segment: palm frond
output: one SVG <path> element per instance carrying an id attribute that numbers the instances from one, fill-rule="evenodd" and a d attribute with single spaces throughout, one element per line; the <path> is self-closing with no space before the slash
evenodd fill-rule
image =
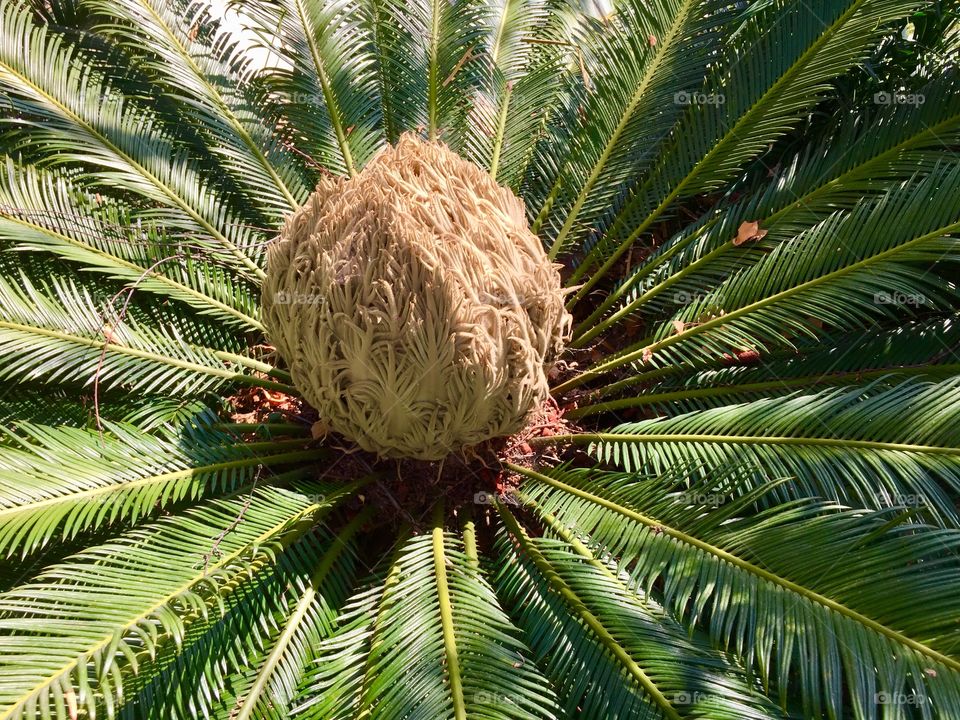
<path id="1" fill-rule="evenodd" d="M 623 581 L 600 563 L 590 564 L 558 543 L 543 539 L 530 539 L 507 508 L 501 505 L 498 509 L 508 529 L 521 550 L 530 558 L 548 584 L 580 618 L 604 648 L 639 687 L 657 716 L 673 719 L 682 717 L 725 718 L 783 718 L 783 713 L 762 694 L 752 692 L 745 673 L 703 643 L 698 647 L 690 640 L 685 630 L 658 608 L 649 606 L 627 588 Z M 617 709 L 609 708 L 606 716 L 622 716 Z M 674 660 L 681 654 L 687 659 L 681 667 Z"/>
<path id="2" fill-rule="evenodd" d="M 738 365 L 720 368 L 694 369 L 688 376 L 666 376 L 643 387 L 635 395 L 611 400 L 587 396 L 580 400 L 577 408 L 567 411 L 567 417 L 575 418 L 648 406 L 656 415 L 671 415 L 814 390 L 821 386 L 840 386 L 878 389 L 895 385 L 910 377 L 920 377 L 929 380 L 945 380 L 957 375 L 960 367 L 952 353 L 960 344 L 960 327 L 957 316 L 952 315 L 887 324 L 867 336 L 861 332 L 832 334 L 813 340 L 798 340 L 796 349 L 767 355 L 761 365 Z M 633 376 L 607 387 L 623 391 L 638 384 L 639 376 Z"/>
<path id="3" fill-rule="evenodd" d="M 470 555 L 471 539 L 458 542 L 443 530 L 442 516 L 435 519 L 432 534 L 412 538 L 399 550 L 381 591 L 359 596 L 341 623 L 342 631 L 329 646 L 330 656 L 318 655 L 318 663 L 334 663 L 335 675 L 325 667 L 314 678 L 315 683 L 326 680 L 336 702 L 331 702 L 327 685 L 312 686 L 313 700 L 304 706 L 308 716 L 361 717 L 368 715 L 389 717 L 423 713 L 425 717 L 488 717 L 539 718 L 554 717 L 554 699 L 535 667 L 525 661 L 526 650 L 517 639 L 509 619 L 498 606 L 495 595 L 482 576 L 476 558 Z M 343 666 L 352 662 L 352 672 Z M 467 538 L 474 531 L 467 526 Z"/>
<path id="4" fill-rule="evenodd" d="M 44 25 L 35 25 L 28 7 L 20 0 L 9 3 L 0 16 L 0 83 L 8 108 L 3 117 L 4 123 L 19 129 L 24 140 L 15 147 L 27 153 L 40 146 L 46 150 L 41 156 L 48 164 L 71 164 L 85 169 L 83 179 L 107 191 L 120 188 L 161 207 L 143 208 L 139 214 L 145 218 L 163 219 L 165 227 L 190 234 L 192 242 L 206 245 L 210 253 L 242 275 L 256 280 L 264 275 L 258 263 L 262 255 L 261 237 L 230 209 L 230 203 L 212 187 L 195 161 L 165 133 L 156 116 L 135 106 L 96 72 L 82 72 L 84 54 Z"/>
<path id="5" fill-rule="evenodd" d="M 53 539 L 60 541 L 116 523 L 131 523 L 185 499 L 195 500 L 212 494 L 232 492 L 267 469 L 323 456 L 323 451 L 305 449 L 303 439 L 250 443 L 230 434 L 205 430 L 191 433 L 188 439 L 146 433 L 130 425 L 105 423 L 103 435 L 94 430 L 22 424 L 0 446 L 0 551 L 5 555 L 34 553 Z"/>
<path id="6" fill-rule="evenodd" d="M 0 177 L 0 239 L 8 242 L 14 250 L 50 252 L 65 260 L 125 282 L 139 291 L 160 294 L 188 304 L 200 314 L 249 329 L 262 330 L 252 290 L 242 280 L 238 282 L 216 264 L 204 260 L 204 248 L 194 248 L 181 240 L 164 236 L 160 228 L 136 222 L 128 206 L 83 191 L 62 175 L 28 166 L 17 166 L 8 158 L 6 173 Z"/>
<path id="7" fill-rule="evenodd" d="M 262 553 L 272 553 L 305 532 L 303 522 L 331 506 L 334 500 L 315 502 L 300 492 L 263 488 L 251 495 L 207 502 L 177 517 L 164 519 L 53 566 L 35 582 L 0 595 L 0 648 L 4 671 L 0 676 L 0 699 L 8 718 L 32 717 L 35 711 L 66 719 L 64 694 L 72 692 L 90 714 L 122 692 L 121 665 L 133 668 L 148 661 L 163 638 L 181 642 L 185 628 L 181 616 L 203 608 L 207 595 L 219 593 L 222 586 L 239 574 L 246 574 L 249 562 Z M 45 648 L 41 655 L 30 651 L 40 644 Z M 243 523 L 235 522 L 242 510 Z"/>
<path id="8" fill-rule="evenodd" d="M 954 503 L 960 488 L 960 438 L 955 437 L 958 384 L 955 376 L 937 383 L 910 379 L 890 388 L 835 388 L 812 394 L 796 394 L 615 426 L 608 432 L 579 434 L 568 439 L 591 444 L 596 457 L 632 471 L 648 468 L 661 473 L 677 467 L 690 468 L 695 475 L 748 463 L 770 478 L 789 477 L 810 496 L 826 497 L 869 509 L 907 505 L 930 512 L 939 522 L 955 526 L 960 522 Z"/>
<path id="9" fill-rule="evenodd" d="M 322 641 L 333 632 L 338 610 L 349 593 L 349 582 L 353 575 L 355 562 L 348 550 L 352 550 L 351 543 L 358 530 L 371 519 L 373 512 L 369 506 L 354 517 L 331 541 L 326 552 L 315 566 L 301 589 L 301 594 L 284 620 L 279 633 L 269 646 L 269 651 L 259 663 L 255 663 L 249 689 L 245 692 L 234 713 L 236 720 L 267 716 L 279 709 L 288 710 L 304 677 L 307 666 L 315 657 Z"/>
<path id="10" fill-rule="evenodd" d="M 176 324 L 169 315 L 165 327 L 146 327 L 130 313 L 122 314 L 123 303 L 114 305 L 75 285 L 70 278 L 52 278 L 51 282 L 37 287 L 23 275 L 16 286 L 5 278 L 0 279 L 0 345 L 8 361 L 0 371 L 0 377 L 32 382 L 96 384 L 107 388 L 116 387 L 156 394 L 179 395 L 199 394 L 235 383 L 247 383 L 292 392 L 292 387 L 264 379 L 253 373 L 269 372 L 270 366 L 229 351 L 215 348 L 221 341 L 219 330 L 185 320 Z M 192 344 L 191 340 L 209 341 L 214 348 Z"/>
<path id="11" fill-rule="evenodd" d="M 573 387 L 638 359 L 641 365 L 682 369 L 687 362 L 717 362 L 732 353 L 795 347 L 792 337 L 819 337 L 822 325 L 847 330 L 869 327 L 882 319 L 896 319 L 915 306 L 946 311 L 954 307 L 956 287 L 937 272 L 938 264 L 956 261 L 955 235 L 960 226 L 960 203 L 950 201 L 960 196 L 960 164 L 947 164 L 928 176 L 901 185 L 877 200 L 866 199 L 849 213 L 835 213 L 789 241 L 780 242 L 753 265 L 719 283 L 714 291 L 689 303 L 661 325 L 650 336 L 630 346 L 627 351 L 601 363 L 561 387 Z"/>
<path id="12" fill-rule="evenodd" d="M 891 511 L 881 514 L 846 511 L 812 503 L 781 505 L 772 511 L 743 516 L 737 502 L 719 512 L 705 512 L 702 503 L 664 494 L 655 480 L 636 483 L 629 477 L 606 482 L 594 473 L 584 490 L 584 472 L 563 472 L 552 478 L 527 470 L 523 490 L 532 503 L 613 555 L 648 593 L 659 580 L 666 604 L 677 616 L 706 627 L 714 640 L 757 670 L 765 684 L 774 682 L 784 703 L 791 688 L 798 686 L 806 717 L 841 716 L 847 696 L 858 717 L 868 716 L 880 693 L 922 697 L 928 708 L 949 717 L 960 705 L 953 622 L 958 594 L 954 593 L 957 531 L 907 525 Z M 875 593 L 876 583 L 895 583 L 898 593 Z M 706 492 L 708 484 L 693 489 Z"/>
<path id="13" fill-rule="evenodd" d="M 866 197 L 883 195 L 915 176 L 932 172 L 942 163 L 944 146 L 960 141 L 960 94 L 956 74 L 948 74 L 924 86 L 918 92 L 932 101 L 919 106 L 883 105 L 871 121 L 860 115 L 845 119 L 838 127 L 831 126 L 821 141 L 814 141 L 806 150 L 777 162 L 783 169 L 762 167 L 742 201 L 722 203 L 704 218 L 667 241 L 596 308 L 575 330 L 576 346 L 581 346 L 633 313 L 661 313 L 703 293 L 703 289 L 756 261 L 782 240 L 793 238 L 838 209 L 852 209 Z M 749 248 L 737 247 L 732 242 L 741 223 L 755 221 L 768 233 Z M 623 305 L 601 323 L 596 322 L 619 301 Z"/>
<path id="14" fill-rule="evenodd" d="M 384 128 L 377 96 L 376 75 L 377 57 L 374 52 L 372 31 L 361 5 L 341 1 L 286 0 L 275 4 L 236 3 L 238 11 L 251 22 L 265 49 L 276 54 L 277 61 L 270 64 L 260 73 L 269 91 L 268 108 L 277 116 L 277 124 L 288 132 L 295 147 L 308 156 L 315 165 L 342 174 L 355 174 L 384 142 Z"/>
<path id="15" fill-rule="evenodd" d="M 584 61 L 591 85 L 581 88 L 575 123 L 565 116 L 561 125 L 551 128 L 550 142 L 543 145 L 550 153 L 565 152 L 565 161 L 554 178 L 544 185 L 545 197 L 527 197 L 534 208 L 540 208 L 532 227 L 536 231 L 542 229 L 551 240 L 551 257 L 567 247 L 572 229 L 579 229 L 575 236 L 583 236 L 582 228 L 591 226 L 629 180 L 642 174 L 684 107 L 674 101 L 678 90 L 700 83 L 709 59 L 716 50 L 717 30 L 727 17 L 720 4 L 707 0 L 668 0 L 654 3 L 620 3 L 615 14 L 573 41 L 586 49 Z M 534 166 L 544 168 L 542 160 Z"/>
<path id="16" fill-rule="evenodd" d="M 276 224 L 306 199 L 308 189 L 291 154 L 283 148 L 271 127 L 254 110 L 251 94 L 244 77 L 249 56 L 245 47 L 221 29 L 219 37 L 211 38 L 200 29 L 211 25 L 208 3 L 194 2 L 181 9 L 153 0 L 88 0 L 83 7 L 92 13 L 96 32 L 125 50 L 141 70 L 149 73 L 159 89 L 176 101 L 186 119 L 196 124 L 212 152 L 219 157 L 247 198 L 251 199 Z"/>
<path id="17" fill-rule="evenodd" d="M 670 147 L 661 153 L 649 174 L 633 188 L 614 218 L 609 221 L 606 235 L 574 273 L 573 280 L 587 279 L 575 297 L 582 298 L 644 232 L 675 206 L 677 200 L 712 191 L 735 177 L 747 163 L 760 155 L 774 141 L 798 124 L 831 89 L 831 82 L 862 60 L 883 32 L 884 23 L 897 20 L 917 7 L 915 2 L 888 0 L 851 0 L 839 3 L 828 0 L 805 2 L 766 3 L 750 10 L 703 89 L 704 95 L 724 100 L 691 104 L 672 136 Z"/>

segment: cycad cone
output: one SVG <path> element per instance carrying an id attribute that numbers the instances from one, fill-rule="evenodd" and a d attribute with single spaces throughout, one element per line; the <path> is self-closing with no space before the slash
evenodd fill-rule
<path id="1" fill-rule="evenodd" d="M 270 338 L 289 366 L 295 384 L 328 427 L 380 456 L 437 460 L 459 449 L 519 430 L 529 412 L 548 396 L 545 367 L 560 351 L 571 322 L 564 305 L 559 273 L 527 226 L 523 204 L 510 190 L 498 186 L 488 175 L 441 144 L 404 135 L 395 146 L 384 149 L 352 179 L 324 178 L 306 204 L 287 220 L 278 241 L 270 247 L 263 296 L 264 318 Z"/>

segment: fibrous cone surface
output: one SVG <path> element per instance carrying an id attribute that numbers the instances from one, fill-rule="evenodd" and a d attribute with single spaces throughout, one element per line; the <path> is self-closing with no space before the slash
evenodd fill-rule
<path id="1" fill-rule="evenodd" d="M 405 134 L 395 146 L 385 148 L 352 179 L 325 177 L 305 205 L 288 219 L 278 240 L 270 246 L 263 295 L 264 320 L 270 339 L 289 366 L 294 383 L 329 428 L 382 457 L 434 460 L 492 438 L 509 435 L 521 428 L 529 412 L 548 397 L 547 370 L 562 348 L 570 327 L 558 267 L 549 261 L 538 238 L 528 230 L 523 203 L 509 190 L 441 144 Z"/>

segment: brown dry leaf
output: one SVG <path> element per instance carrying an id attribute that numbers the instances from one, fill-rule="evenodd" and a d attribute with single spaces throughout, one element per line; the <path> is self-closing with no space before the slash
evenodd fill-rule
<path id="1" fill-rule="evenodd" d="M 77 699 L 75 691 L 71 688 L 64 693 L 64 699 L 67 705 L 70 720 L 77 720 L 78 716 L 78 710 Z"/>
<path id="2" fill-rule="evenodd" d="M 648 42 L 651 47 L 655 47 L 657 43 L 657 37 L 652 34 L 651 33 L 648 37 Z"/>
<path id="3" fill-rule="evenodd" d="M 642 362 L 645 363 L 649 362 L 652 358 L 653 352 L 652 348 L 648 346 L 648 347 L 644 348 L 642 356 Z"/>
<path id="4" fill-rule="evenodd" d="M 320 440 L 324 438 L 329 434 L 330 430 L 329 425 L 320 419 L 311 426 L 311 435 L 314 440 Z"/>
<path id="5" fill-rule="evenodd" d="M 766 236 L 768 231 L 764 229 L 760 229 L 758 221 L 744 222 L 739 226 L 737 236 L 732 240 L 733 245 L 738 247 L 746 243 L 759 240 Z"/>
<path id="6" fill-rule="evenodd" d="M 678 320 L 674 320 L 672 323 L 674 329 L 677 334 L 682 334 L 686 328 L 686 324 L 682 321 Z"/>

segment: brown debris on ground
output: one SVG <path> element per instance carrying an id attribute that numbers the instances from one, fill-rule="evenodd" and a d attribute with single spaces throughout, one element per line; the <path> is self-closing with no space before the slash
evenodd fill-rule
<path id="1" fill-rule="evenodd" d="M 285 422 L 309 419 L 312 412 L 300 398 L 281 392 L 268 390 L 258 387 L 243 387 L 227 399 L 230 408 L 228 417 L 232 422 L 256 424 L 280 420 Z"/>
<path id="2" fill-rule="evenodd" d="M 388 525 L 408 525 L 415 531 L 423 531 L 428 525 L 433 507 L 442 499 L 449 516 L 461 515 L 466 507 L 477 518 L 497 499 L 512 503 L 512 492 L 520 484 L 521 476 L 505 467 L 507 463 L 528 468 L 542 466 L 540 460 L 552 452 L 551 447 L 532 447 L 530 440 L 576 432 L 576 428 L 564 416 L 564 410 L 550 397 L 530 414 L 527 424 L 514 435 L 485 442 L 460 453 L 452 453 L 440 461 L 378 458 L 375 454 L 361 450 L 334 433 L 324 436 L 323 444 L 335 453 L 318 475 L 321 480 L 344 483 L 367 477 L 371 478 L 361 493 L 365 503 L 373 503 L 378 510 L 377 517 Z"/>

